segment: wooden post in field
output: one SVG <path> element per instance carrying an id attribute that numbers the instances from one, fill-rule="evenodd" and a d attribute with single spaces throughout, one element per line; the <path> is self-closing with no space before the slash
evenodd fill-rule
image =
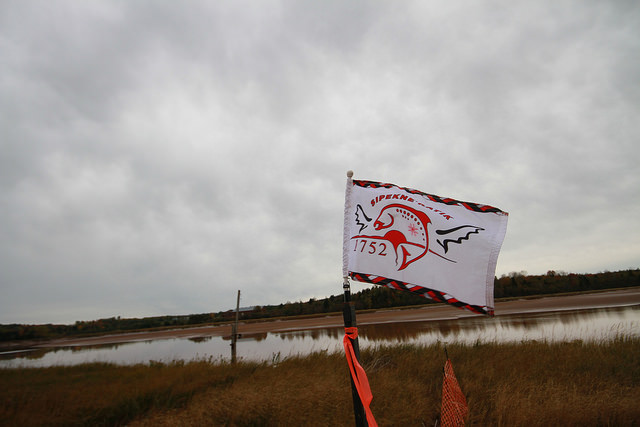
<path id="1" fill-rule="evenodd" d="M 232 325 L 232 335 L 231 339 L 232 339 L 231 345 L 232 351 L 232 363 L 236 363 L 236 348 L 238 333 L 239 311 L 240 293 L 239 289 L 237 293 L 237 297 L 236 312 L 235 321 Z"/>

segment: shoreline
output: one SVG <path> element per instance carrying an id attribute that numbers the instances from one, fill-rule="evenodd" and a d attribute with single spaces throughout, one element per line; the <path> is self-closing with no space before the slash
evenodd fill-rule
<path id="1" fill-rule="evenodd" d="M 504 301 L 500 301 L 495 304 L 496 317 L 518 314 L 607 308 L 640 305 L 640 287 L 607 291 L 559 296 L 552 296 Z M 33 342 L 17 341 L 0 343 L 0 352 L 6 352 L 58 347 L 83 346 L 178 338 L 226 337 L 231 334 L 231 323 L 222 325 L 198 326 L 189 328 L 154 331 L 125 332 L 91 337 L 73 337 Z M 420 321 L 425 322 L 477 317 L 482 316 L 448 305 L 439 304 L 408 308 L 393 308 L 357 313 L 357 325 L 365 325 L 387 323 Z M 268 320 L 253 322 L 239 322 L 239 334 L 254 334 L 324 328 L 343 327 L 342 314 L 332 314 L 303 318 Z"/>

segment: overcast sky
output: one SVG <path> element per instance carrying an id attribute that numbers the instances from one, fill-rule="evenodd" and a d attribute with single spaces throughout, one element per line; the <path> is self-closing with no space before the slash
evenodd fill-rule
<path id="1" fill-rule="evenodd" d="M 273 304 L 341 294 L 342 228 L 346 170 L 353 169 L 355 178 L 389 182 L 442 196 L 497 206 L 511 215 L 495 275 L 524 270 L 533 275 L 553 270 L 581 273 L 640 268 L 640 3 L 634 1 L 399 1 L 49 1 L 1 0 L 0 5 L 0 323 L 67 323 L 115 316 L 130 317 L 211 312 L 234 308 L 237 289 L 242 290 L 242 306 Z M 353 282 L 354 292 L 365 287 Z"/>

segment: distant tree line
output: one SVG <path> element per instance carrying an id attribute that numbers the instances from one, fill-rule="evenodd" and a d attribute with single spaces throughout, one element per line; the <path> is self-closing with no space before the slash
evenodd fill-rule
<path id="1" fill-rule="evenodd" d="M 640 282 L 640 269 L 631 269 L 623 271 L 611 272 L 606 271 L 601 273 L 591 274 L 577 274 L 551 270 L 544 275 L 531 276 L 523 272 L 513 272 L 494 279 L 494 292 L 495 298 L 530 296 L 534 295 L 578 292 L 638 286 Z"/>
<path id="2" fill-rule="evenodd" d="M 67 336 L 78 336 L 159 328 L 178 327 L 229 322 L 235 318 L 235 312 L 230 310 L 213 313 L 137 318 L 123 318 L 117 317 L 88 321 L 78 321 L 71 325 L 48 324 L 38 325 L 26 325 L 18 324 L 0 325 L 0 342 L 7 341 L 49 339 Z M 640 286 L 640 269 L 630 269 L 622 271 L 587 274 L 579 274 L 551 271 L 544 275 L 528 275 L 524 271 L 510 273 L 494 280 L 494 298 L 516 297 L 596 290 Z M 334 296 L 318 299 L 312 298 L 305 302 L 289 302 L 276 305 L 257 306 L 240 312 L 241 320 L 262 319 L 340 312 L 343 306 L 343 295 Z M 351 294 L 357 310 L 375 309 L 430 304 L 434 302 L 412 293 L 393 290 L 379 285 Z"/>

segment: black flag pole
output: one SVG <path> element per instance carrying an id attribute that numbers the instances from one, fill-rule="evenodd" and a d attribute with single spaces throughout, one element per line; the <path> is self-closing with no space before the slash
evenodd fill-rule
<path id="1" fill-rule="evenodd" d="M 347 227 L 350 204 L 352 184 L 353 171 L 349 170 L 347 173 L 347 179 L 345 195 L 344 229 L 343 238 L 343 288 L 344 294 L 343 315 L 345 331 L 345 340 L 348 339 L 353 349 L 353 353 L 358 365 L 360 362 L 360 355 L 357 334 L 352 332 L 356 326 L 356 317 L 355 308 L 351 298 L 351 293 L 347 267 L 348 233 Z M 366 427 L 368 424 L 363 404 L 350 368 L 350 376 L 355 419 L 355 423 L 357 427 Z"/>
<path id="2" fill-rule="evenodd" d="M 356 316 L 354 304 L 351 299 L 350 285 L 347 277 L 345 277 L 343 283 L 344 298 L 343 311 L 343 316 L 345 329 L 356 327 Z M 350 374 L 350 376 L 355 419 L 355 425 L 358 427 L 364 427 L 368 426 L 363 405 L 353 378 Z M 351 342 L 357 362 L 360 363 L 360 355 L 357 335 L 355 338 L 347 337 Z"/>

